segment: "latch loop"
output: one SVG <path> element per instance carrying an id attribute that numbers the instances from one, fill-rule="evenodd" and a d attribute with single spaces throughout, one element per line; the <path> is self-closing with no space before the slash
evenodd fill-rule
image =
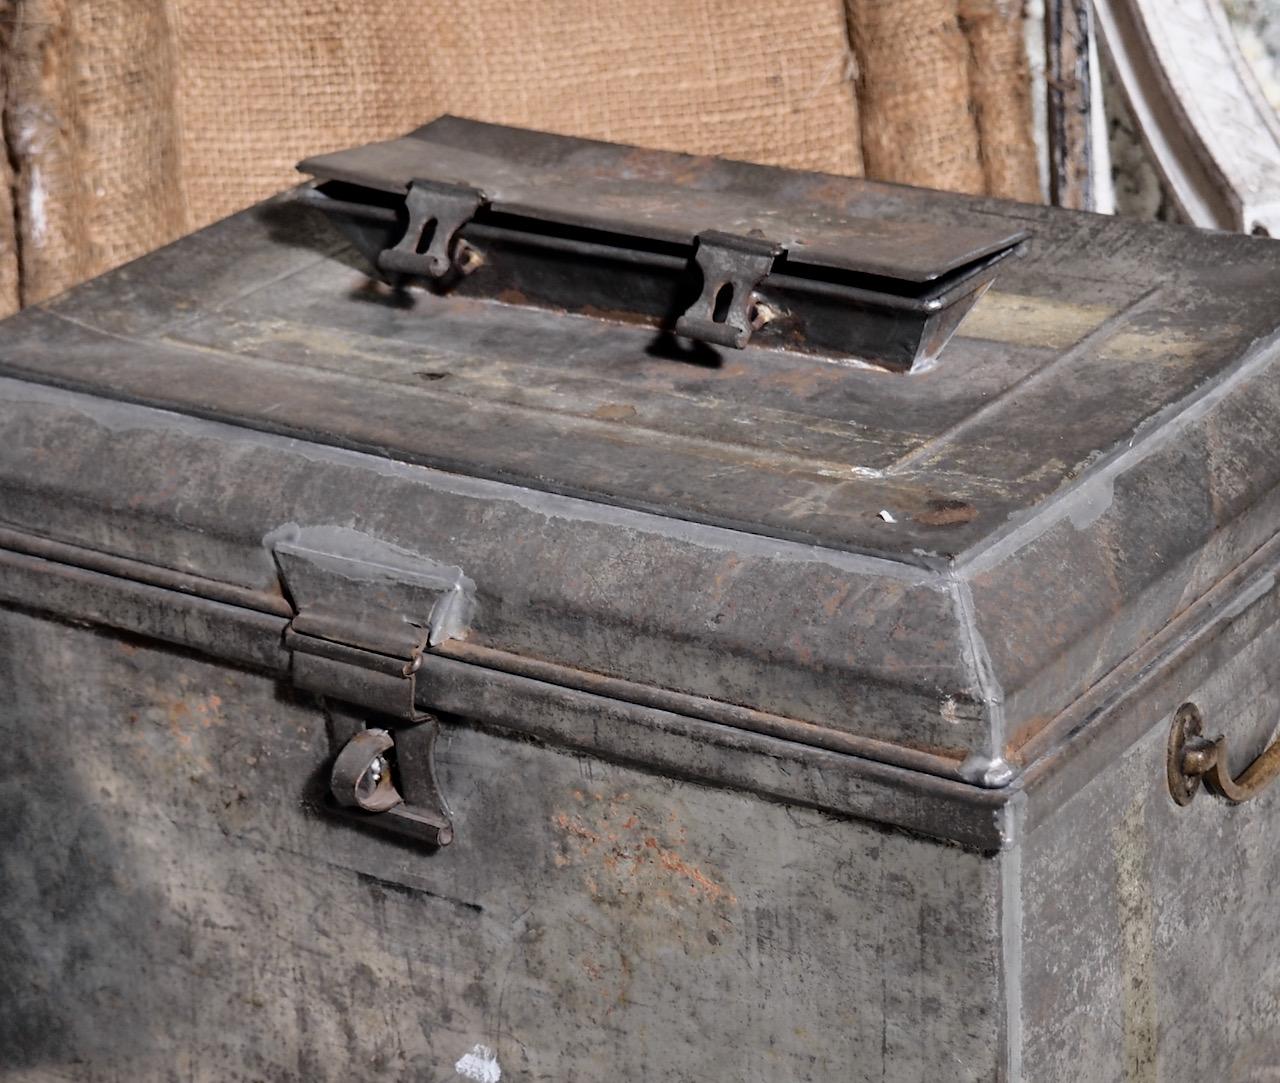
<path id="1" fill-rule="evenodd" d="M 394 785 L 389 764 L 384 754 L 394 746 L 394 739 L 386 729 L 371 728 L 360 731 L 348 741 L 336 758 L 330 774 L 330 792 L 340 805 L 377 813 L 385 812 L 403 803 L 403 798 Z"/>
<path id="2" fill-rule="evenodd" d="M 754 291 L 771 270 L 775 259 L 783 250 L 782 246 L 764 239 L 715 231 L 707 231 L 698 235 L 694 257 L 702 273 L 703 283 L 701 295 L 679 319 L 676 325 L 677 334 L 700 341 L 737 349 L 745 347 L 754 329 L 753 323 Z"/>
<path id="3" fill-rule="evenodd" d="M 372 827 L 437 847 L 449 846 L 455 836 L 452 817 L 436 776 L 434 749 L 440 726 L 435 718 L 426 714 L 418 724 L 388 728 L 367 725 L 367 715 L 344 704 L 328 703 L 332 742 L 338 749 L 330 774 L 331 811 Z"/>
<path id="4" fill-rule="evenodd" d="M 380 268 L 385 271 L 440 279 L 459 268 L 457 234 L 488 201 L 484 193 L 472 187 L 422 179 L 410 181 L 405 201 L 409 221 L 404 234 L 395 246 L 382 252 L 378 260 Z"/>

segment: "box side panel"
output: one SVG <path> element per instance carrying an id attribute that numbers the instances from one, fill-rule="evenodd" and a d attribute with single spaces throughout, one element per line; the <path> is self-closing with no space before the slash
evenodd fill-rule
<path id="1" fill-rule="evenodd" d="M 1252 1083 L 1274 1079 L 1280 1053 L 1280 940 L 1274 933 L 1280 895 L 1280 853 L 1273 836 L 1280 819 L 1280 786 L 1235 808 L 1202 790 L 1187 808 L 1173 803 L 1165 776 L 1171 717 L 1163 717 L 1106 770 L 1031 831 L 1024 844 L 1022 901 L 1024 910 L 1022 1022 L 1025 1077 L 1041 1083 L 1085 1079 L 1140 1081 L 1207 1079 Z M 1182 691 L 1204 714 L 1207 737 L 1227 734 L 1237 774 L 1268 745 L 1280 714 L 1280 637 L 1274 624 L 1238 648 L 1207 680 Z"/>
<path id="2" fill-rule="evenodd" d="M 430 854 L 366 833 L 316 810 L 329 751 L 322 712 L 265 677 L 0 608 L 0 730 L 11 753 L 0 782 L 2 973 L 11 994 L 0 999 L 0 1078 L 281 1078 L 484 1078 L 501 1079 L 984 1080 L 1000 1078 L 999 896 L 997 863 L 978 854 L 798 808 L 606 764 L 447 719 L 438 764 L 459 832 L 453 847 Z"/>
<path id="3" fill-rule="evenodd" d="M 976 558 L 965 571 L 974 595 L 977 628 L 1004 699 L 1006 756 L 1017 762 L 1026 743 L 1047 730 L 1073 701 L 1178 616 L 1275 535 L 1280 518 L 1280 460 L 1273 452 L 1280 402 L 1280 354 L 1273 343 L 1255 350 L 1250 361 L 1164 425 L 1150 430 L 1132 449 L 1101 465 L 1038 519 L 1023 524 Z"/>

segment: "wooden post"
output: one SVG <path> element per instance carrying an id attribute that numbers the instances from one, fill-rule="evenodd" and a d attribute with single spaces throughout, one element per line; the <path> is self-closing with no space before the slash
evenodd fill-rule
<path id="1" fill-rule="evenodd" d="M 1094 207 L 1093 162 L 1090 117 L 1091 86 L 1090 45 L 1092 30 L 1091 6 L 1089 0 L 1047 0 L 1045 14 L 1046 76 L 1050 202 L 1054 205 L 1073 209 L 1090 210 Z"/>

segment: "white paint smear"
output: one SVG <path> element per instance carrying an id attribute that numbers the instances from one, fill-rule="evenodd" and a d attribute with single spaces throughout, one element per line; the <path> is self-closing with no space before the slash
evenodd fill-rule
<path id="1" fill-rule="evenodd" d="M 27 197 L 30 241 L 34 248 L 43 248 L 48 234 L 48 226 L 46 210 L 46 194 L 40 169 L 33 165 L 29 172 L 29 187 Z"/>
<path id="2" fill-rule="evenodd" d="M 482 1044 L 477 1044 L 455 1063 L 455 1072 L 461 1077 L 481 1083 L 499 1083 L 502 1074 L 500 1066 L 493 1050 Z"/>

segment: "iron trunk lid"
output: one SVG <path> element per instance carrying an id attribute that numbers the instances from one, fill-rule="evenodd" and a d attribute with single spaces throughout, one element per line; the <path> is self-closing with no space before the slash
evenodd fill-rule
<path id="1" fill-rule="evenodd" d="M 294 604 L 281 570 L 279 539 L 377 565 L 388 605 L 412 594 L 415 567 L 470 583 L 466 626 L 429 649 L 473 662 L 988 786 L 1006 785 L 1024 761 L 1070 736 L 1054 724 L 1066 708 L 1254 553 L 1276 530 L 1280 400 L 1271 294 L 1280 274 L 1280 248 L 1273 242 L 723 161 L 597 144 L 444 118 L 413 137 L 447 146 L 455 173 L 507 145 L 520 163 L 577 160 L 597 194 L 632 176 L 694 195 L 670 221 L 655 215 L 652 240 L 685 244 L 741 204 L 754 221 L 844 223 L 812 259 L 920 282 L 1024 244 L 1023 259 L 1006 259 L 932 367 L 908 372 L 823 358 L 781 339 L 688 351 L 647 318 L 539 304 L 470 286 L 404 289 L 384 283 L 295 193 L 267 202 L 6 321 L 0 329 L 0 545 L 17 550 L 53 546 L 64 560 L 120 559 L 141 579 L 181 574 L 184 588 L 232 597 L 247 610 L 290 613 Z M 930 266 L 853 249 L 849 237 L 893 237 L 894 231 L 955 240 Z M 344 168 L 342 155 L 311 166 L 341 183 L 374 188 L 380 176 Z M 574 210 L 539 193 L 538 214 Z M 395 173 L 400 190 L 421 170 Z"/>

